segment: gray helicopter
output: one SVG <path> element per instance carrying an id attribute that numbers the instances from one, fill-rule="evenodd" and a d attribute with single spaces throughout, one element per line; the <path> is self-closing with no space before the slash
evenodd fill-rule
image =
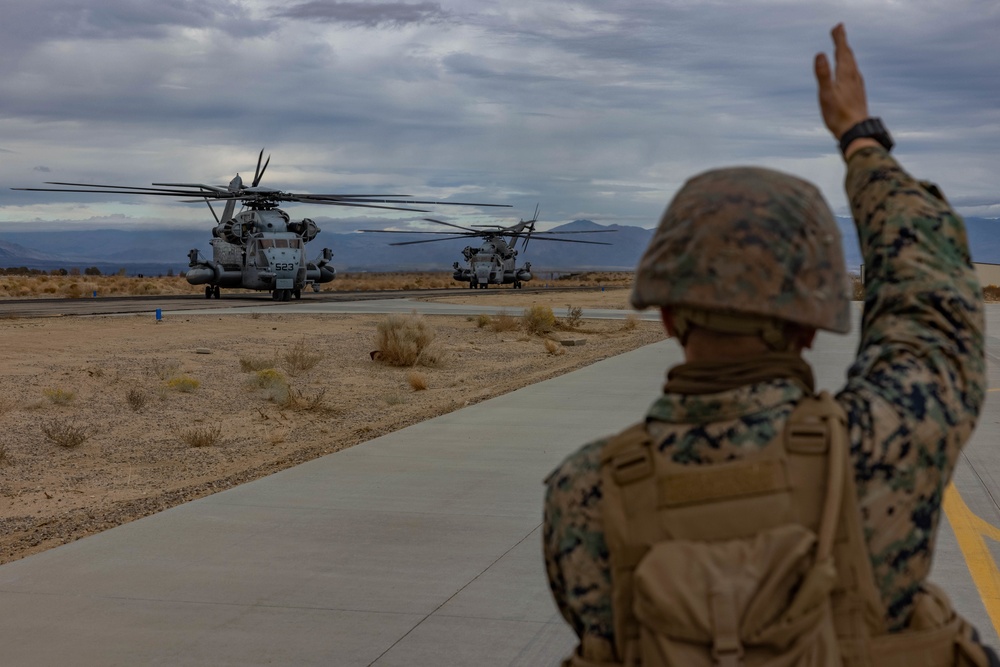
<path id="1" fill-rule="evenodd" d="M 401 246 L 477 237 L 483 239 L 479 247 L 467 246 L 461 252 L 468 265 L 466 269 L 457 260 L 453 265 L 453 279 L 460 282 L 468 282 L 470 288 L 486 289 L 491 284 L 497 285 L 510 284 L 517 290 L 533 278 L 530 262 L 525 262 L 520 269 L 516 267 L 518 252 L 515 248 L 518 240 L 522 241 L 521 252 L 525 251 L 530 239 L 602 245 L 613 245 L 609 243 L 571 239 L 554 238 L 550 235 L 608 233 L 618 230 L 588 231 L 562 231 L 542 232 L 545 236 L 535 235 L 535 224 L 538 219 L 539 208 L 536 204 L 535 212 L 531 220 L 521 220 L 512 226 L 490 225 L 477 225 L 466 227 L 430 218 L 423 220 L 458 229 L 462 232 L 367 230 L 358 231 L 372 233 L 422 234 L 449 235 L 443 238 L 389 243 L 393 246 Z"/>
<path id="2" fill-rule="evenodd" d="M 206 260 L 196 248 L 190 251 L 186 280 L 193 285 L 205 285 L 205 298 L 220 298 L 222 288 L 239 288 L 270 292 L 274 300 L 301 299 L 302 290 L 308 286 L 319 292 L 319 285 L 334 280 L 336 273 L 330 263 L 334 253 L 328 248 L 323 248 L 319 257 L 311 262 L 306 259 L 304 245 L 314 239 L 321 230 L 311 218 L 294 221 L 278 205 L 283 202 L 290 202 L 424 212 L 429 212 L 409 205 L 509 206 L 505 205 L 430 201 L 406 199 L 407 195 L 375 194 L 296 194 L 259 186 L 270 159 L 262 163 L 263 149 L 259 155 L 251 187 L 246 187 L 238 173 L 227 187 L 186 183 L 152 183 L 153 187 L 138 187 L 52 182 L 47 185 L 72 186 L 68 188 L 14 188 L 18 190 L 57 192 L 86 192 L 194 198 L 207 204 L 217 224 L 212 231 L 213 260 Z M 211 203 L 212 199 L 226 201 L 221 218 L 216 212 Z M 237 214 L 235 208 L 238 201 L 245 207 Z"/>

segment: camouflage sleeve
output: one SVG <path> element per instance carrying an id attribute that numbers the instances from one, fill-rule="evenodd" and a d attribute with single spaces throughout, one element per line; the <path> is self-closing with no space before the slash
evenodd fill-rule
<path id="1" fill-rule="evenodd" d="M 581 640 L 579 651 L 591 659 L 611 658 L 613 630 L 612 621 L 610 568 L 608 552 L 603 533 L 601 512 L 600 452 L 607 440 L 600 440 L 585 446 L 569 457 L 546 478 L 543 530 L 543 552 L 550 588 L 560 612 Z"/>
<path id="2" fill-rule="evenodd" d="M 942 497 L 961 447 L 971 435 L 984 397 L 984 317 L 981 291 L 970 258 L 964 223 L 934 187 L 914 180 L 881 148 L 866 148 L 854 154 L 849 162 L 846 186 L 857 228 L 866 270 L 865 302 L 859 351 L 839 399 L 848 412 L 859 497 L 867 538 L 890 629 L 900 628 L 908 616 L 914 594 L 928 574 Z"/>

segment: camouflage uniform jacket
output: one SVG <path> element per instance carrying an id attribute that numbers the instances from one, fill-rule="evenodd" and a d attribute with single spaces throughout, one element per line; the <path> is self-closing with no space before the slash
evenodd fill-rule
<path id="1" fill-rule="evenodd" d="M 929 572 L 942 499 L 961 448 L 972 432 L 984 395 L 984 320 L 981 291 L 971 265 L 964 225 L 932 185 L 916 182 L 881 148 L 866 148 L 851 156 L 846 184 L 866 266 L 867 282 L 859 352 L 836 399 L 848 413 L 851 446 L 864 529 L 889 629 L 901 629 L 908 617 L 915 593 Z M 602 530 L 599 455 L 606 438 L 588 444 L 566 459 L 547 479 L 543 544 L 549 584 L 559 608 L 582 642 L 577 650 L 588 660 L 611 660 L 614 655 L 608 553 Z M 649 410 L 646 421 L 662 455 L 684 464 L 705 464 L 741 457 L 741 452 L 768 443 L 782 428 L 803 390 L 790 380 L 776 380 L 709 395 L 662 394 Z"/>

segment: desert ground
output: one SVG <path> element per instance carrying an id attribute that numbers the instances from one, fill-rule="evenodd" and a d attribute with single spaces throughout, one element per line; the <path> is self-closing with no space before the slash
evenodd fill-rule
<path id="1" fill-rule="evenodd" d="M 510 309 L 506 318 L 428 317 L 403 323 L 434 337 L 414 365 L 392 366 L 390 354 L 375 354 L 377 330 L 396 330 L 386 316 L 303 315 L 168 315 L 159 325 L 149 316 L 0 318 L 0 563 L 8 562 L 360 443 L 406 426 L 575 369 L 663 338 L 662 328 L 652 322 L 575 319 L 575 308 L 627 308 L 627 287 L 600 286 L 578 292 L 524 293 L 507 290 L 448 298 L 473 299 Z M 549 307 L 557 319 L 548 332 L 526 331 L 521 314 L 531 306 Z M 584 345 L 562 346 L 565 339 L 585 340 Z M 37 291 L 20 277 L 18 290 Z"/>

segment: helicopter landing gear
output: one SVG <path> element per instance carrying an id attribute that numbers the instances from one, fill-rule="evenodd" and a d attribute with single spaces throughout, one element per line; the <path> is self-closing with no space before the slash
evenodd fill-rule
<path id="1" fill-rule="evenodd" d="M 220 286 L 216 285 L 215 284 L 213 291 L 213 296 L 216 300 L 217 299 L 221 298 L 221 291 Z"/>
<path id="2" fill-rule="evenodd" d="M 286 302 L 290 300 L 292 295 L 292 290 L 288 289 L 277 289 L 272 291 L 271 295 L 273 300 L 276 301 Z"/>
<path id="3" fill-rule="evenodd" d="M 296 300 L 298 300 L 302 298 L 302 296 L 301 289 L 297 289 L 293 290 L 292 294 Z"/>
<path id="4" fill-rule="evenodd" d="M 210 285 L 206 285 L 205 290 L 205 298 L 208 299 L 212 298 L 213 292 L 213 287 Z"/>
<path id="5" fill-rule="evenodd" d="M 478 284 L 474 279 L 469 281 L 469 289 L 473 289 L 477 288 Z"/>
<path id="6" fill-rule="evenodd" d="M 513 285 L 513 289 L 521 289 L 522 286 L 520 281 L 514 281 Z"/>

